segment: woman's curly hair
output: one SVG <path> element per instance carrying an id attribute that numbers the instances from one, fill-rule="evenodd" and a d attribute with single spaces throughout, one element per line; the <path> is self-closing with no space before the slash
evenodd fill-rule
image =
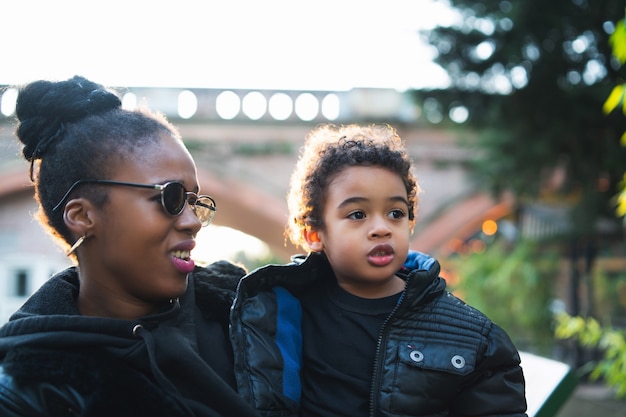
<path id="1" fill-rule="evenodd" d="M 327 187 L 337 174 L 348 167 L 357 166 L 368 166 L 385 168 L 399 175 L 406 188 L 409 206 L 409 218 L 412 227 L 414 225 L 419 189 L 416 178 L 412 171 L 412 163 L 401 139 L 394 128 L 385 124 L 362 126 L 355 124 L 339 126 L 332 124 L 325 124 L 317 127 L 308 134 L 291 177 L 287 200 L 289 211 L 289 221 L 285 234 L 295 246 L 307 248 L 303 232 L 310 229 L 323 229 L 324 225 L 322 214 L 324 209 Z"/>

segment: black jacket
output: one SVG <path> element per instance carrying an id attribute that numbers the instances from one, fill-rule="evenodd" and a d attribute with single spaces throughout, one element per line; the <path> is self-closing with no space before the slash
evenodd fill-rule
<path id="1" fill-rule="evenodd" d="M 4 417 L 21 416 L 129 416 L 197 416 L 253 416 L 257 414 L 239 398 L 234 388 L 234 377 L 232 373 L 232 353 L 228 339 L 228 314 L 236 283 L 245 271 L 227 262 L 218 262 L 206 268 L 198 268 L 190 275 L 187 291 L 179 300 L 174 300 L 168 310 L 156 315 L 135 320 L 125 320 L 82 316 L 78 313 L 75 302 L 79 284 L 76 270 L 71 268 L 57 275 L 44 284 L 0 330 L 0 415 Z"/>
<path id="2" fill-rule="evenodd" d="M 370 416 L 526 416 L 525 385 L 518 352 L 505 332 L 481 313 L 446 291 L 446 283 L 439 275 L 440 268 L 437 261 L 423 254 L 411 252 L 405 266 L 410 272 L 402 299 L 383 328 L 374 365 L 370 403 Z M 231 336 L 234 346 L 236 375 L 240 394 L 266 416 L 297 416 L 301 387 L 299 377 L 302 341 L 300 331 L 301 308 L 296 296 L 316 284 L 329 268 L 324 255 L 312 254 L 304 262 L 260 268 L 241 280 L 231 315 Z"/>

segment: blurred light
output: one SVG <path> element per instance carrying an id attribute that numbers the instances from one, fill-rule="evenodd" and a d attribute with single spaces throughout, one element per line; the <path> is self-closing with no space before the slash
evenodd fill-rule
<path id="1" fill-rule="evenodd" d="M 572 84 L 575 85 L 579 84 L 582 80 L 582 79 L 581 75 L 577 72 L 573 70 L 572 70 L 568 72 L 566 76 L 567 80 Z"/>
<path id="2" fill-rule="evenodd" d="M 474 253 L 482 253 L 486 250 L 486 246 L 484 242 L 478 239 L 474 239 L 469 242 L 468 243 L 469 250 Z"/>
<path id="3" fill-rule="evenodd" d="M 463 80 L 466 86 L 473 89 L 478 87 L 479 86 L 481 81 L 480 76 L 480 75 L 475 72 L 468 72 L 463 78 Z"/>
<path id="4" fill-rule="evenodd" d="M 482 231 L 485 235 L 489 236 L 493 236 L 497 231 L 498 227 L 497 223 L 493 220 L 487 220 L 483 222 L 482 227 Z"/>
<path id="5" fill-rule="evenodd" d="M 589 40 L 586 35 L 582 35 L 575 39 L 572 43 L 572 47 L 573 51 L 579 54 L 581 54 L 587 50 L 589 46 Z"/>
<path id="6" fill-rule="evenodd" d="M 232 91 L 224 91 L 217 96 L 216 103 L 216 111 L 219 117 L 223 119 L 228 120 L 233 119 L 239 113 L 241 108 L 241 104 L 240 99 L 238 95 Z"/>
<path id="7" fill-rule="evenodd" d="M 483 61 L 488 59 L 492 55 L 495 50 L 495 46 L 493 42 L 489 41 L 484 41 L 475 47 L 475 55 L 478 59 L 483 60 Z"/>
<path id="8" fill-rule="evenodd" d="M 450 119 L 456 123 L 463 123 L 468 119 L 469 113 L 468 109 L 464 106 L 456 106 L 452 108 L 451 108 L 449 112 L 449 115 Z"/>
<path id="9" fill-rule="evenodd" d="M 481 19 L 476 19 L 476 21 L 474 25 L 477 30 L 488 36 L 490 36 L 494 33 L 495 29 L 495 23 L 491 20 L 483 18 L 479 18 Z"/>
<path id="10" fill-rule="evenodd" d="M 335 120 L 338 118 L 340 111 L 340 102 L 339 98 L 336 94 L 333 93 L 326 95 L 322 101 L 321 110 L 324 117 L 329 120 Z"/>
<path id="11" fill-rule="evenodd" d="M 614 32 L 615 28 L 615 26 L 613 22 L 611 21 L 605 21 L 602 26 L 606 34 L 611 34 Z"/>
<path id="12" fill-rule="evenodd" d="M 0 110 L 3 115 L 7 116 L 11 116 L 15 112 L 16 106 L 16 102 L 18 94 L 18 90 L 14 88 L 9 88 L 2 94 L 2 98 L 0 104 Z"/>
<path id="13" fill-rule="evenodd" d="M 137 96 L 133 93 L 129 92 L 129 93 L 124 94 L 122 100 L 122 108 L 128 110 L 133 110 L 138 107 L 137 106 Z"/>
<path id="14" fill-rule="evenodd" d="M 242 108 L 244 113 L 252 120 L 257 120 L 261 118 L 266 113 L 267 107 L 267 102 L 264 96 L 259 92 L 249 92 L 244 98 L 242 102 Z"/>
<path id="15" fill-rule="evenodd" d="M 527 85 L 528 81 L 528 75 L 526 70 L 523 66 L 519 65 L 512 68 L 510 72 L 510 76 L 512 85 L 517 89 L 522 89 Z"/>
<path id="16" fill-rule="evenodd" d="M 188 119 L 193 116 L 196 112 L 198 107 L 198 101 L 196 95 L 192 92 L 188 90 L 184 90 L 179 94 L 178 99 L 178 113 L 180 117 L 184 119 Z"/>
<path id="17" fill-rule="evenodd" d="M 585 67 L 583 74 L 583 80 L 587 85 L 591 85 L 603 79 L 607 74 L 606 68 L 598 59 L 593 59 L 588 61 Z"/>
<path id="18" fill-rule="evenodd" d="M 510 94 L 512 91 L 512 83 L 506 75 L 502 74 L 496 74 L 492 79 L 492 84 L 494 91 L 500 94 Z"/>
<path id="19" fill-rule="evenodd" d="M 251 259 L 257 259 L 267 257 L 271 255 L 270 248 L 266 243 L 255 237 L 247 234 L 239 230 L 227 227 L 212 224 L 209 226 L 201 229 L 196 238 L 197 244 L 192 253 L 196 262 L 202 265 L 225 259 L 234 261 L 238 254 L 243 253 Z"/>
<path id="20" fill-rule="evenodd" d="M 303 93 L 297 97 L 295 104 L 295 111 L 299 118 L 304 121 L 310 121 L 314 119 L 318 114 L 319 110 L 319 103 L 317 99 L 313 94 L 309 93 Z"/>
<path id="21" fill-rule="evenodd" d="M 460 253 L 464 251 L 464 248 L 465 244 L 462 239 L 456 238 L 452 238 L 447 244 L 449 250 L 454 253 Z"/>
<path id="22" fill-rule="evenodd" d="M 293 103 L 291 98 L 287 94 L 283 93 L 276 93 L 270 98 L 269 103 L 269 112 L 272 117 L 277 120 L 285 120 L 292 114 L 293 108 Z"/>
<path id="23" fill-rule="evenodd" d="M 503 30 L 506 31 L 510 31 L 513 27 L 514 26 L 513 21 L 509 18 L 503 18 L 498 22 L 498 26 Z"/>
<path id="24" fill-rule="evenodd" d="M 540 58 L 541 53 L 539 49 L 536 45 L 532 44 L 530 44 L 526 46 L 524 50 L 524 54 L 527 59 L 531 61 L 535 61 Z"/>
<path id="25" fill-rule="evenodd" d="M 441 110 L 441 105 L 436 99 L 431 97 L 424 100 L 423 105 L 423 110 L 424 114 L 429 122 L 435 124 L 440 123 L 443 119 L 443 114 Z"/>

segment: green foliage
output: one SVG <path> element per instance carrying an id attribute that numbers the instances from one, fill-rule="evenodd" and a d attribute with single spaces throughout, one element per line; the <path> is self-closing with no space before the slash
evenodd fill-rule
<path id="1" fill-rule="evenodd" d="M 617 397 L 626 398 L 626 333 L 608 326 L 601 326 L 599 322 L 593 318 L 574 317 L 562 312 L 556 318 L 556 327 L 555 334 L 558 339 L 575 339 L 583 346 L 600 349 L 603 353 L 603 359 L 595 364 L 589 378 L 596 380 L 602 377 L 607 385 L 615 388 Z"/>
<path id="2" fill-rule="evenodd" d="M 616 27 L 614 33 L 610 36 L 609 41 L 611 47 L 614 55 L 622 64 L 626 62 L 626 26 L 625 21 L 626 19 L 623 19 L 616 23 Z"/>
<path id="3" fill-rule="evenodd" d="M 609 37 L 609 42 L 611 46 L 613 55 L 622 65 L 626 62 L 626 15 L 623 19 L 617 22 L 615 32 Z M 620 84 L 615 86 L 609 95 L 603 106 L 603 110 L 605 114 L 609 114 L 620 105 L 622 108 L 622 112 L 626 117 L 626 84 Z M 619 217 L 626 217 L 626 174 L 624 174 L 624 179 L 619 185 L 620 190 L 616 196 L 616 212 Z M 626 148 L 626 131 L 621 136 L 620 144 Z"/>
<path id="4" fill-rule="evenodd" d="M 497 193 L 511 190 L 520 200 L 544 198 L 547 191 L 551 198 L 568 198 L 575 204 L 572 234 L 579 235 L 589 234 L 600 217 L 616 222 L 614 214 L 615 192 L 623 176 L 626 148 L 621 147 L 619 139 L 626 125 L 623 116 L 615 112 L 607 116 L 600 110 L 615 85 L 623 83 L 626 70 L 615 63 L 609 43 L 610 32 L 614 34 L 615 43 L 621 39 L 621 30 L 612 23 L 624 16 L 623 0 L 582 1 L 562 0 L 528 0 L 516 2 L 497 0 L 449 0 L 463 17 L 458 25 L 438 28 L 423 34 L 438 51 L 436 61 L 451 75 L 452 85 L 444 90 L 415 92 L 419 102 L 436 99 L 445 114 L 450 107 L 465 106 L 470 111 L 466 127 L 479 133 L 476 145 L 484 156 L 474 167 L 478 181 Z M 549 183 L 555 172 L 565 173 L 559 183 Z M 491 53 L 478 54 L 480 49 Z"/>
<path id="5" fill-rule="evenodd" d="M 558 265 L 557 258 L 547 250 L 531 242 L 521 242 L 512 249 L 497 241 L 481 253 L 475 253 L 448 260 L 460 277 L 458 285 L 452 290 L 469 304 L 483 312 L 509 333 L 519 349 L 547 353 L 554 342 L 551 327 L 552 315 L 550 309 L 554 288 L 554 278 L 557 273 Z"/>

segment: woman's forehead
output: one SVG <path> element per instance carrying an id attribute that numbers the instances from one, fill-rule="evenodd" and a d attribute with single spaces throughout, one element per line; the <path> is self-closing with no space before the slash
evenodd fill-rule
<path id="1" fill-rule="evenodd" d="M 139 180 L 140 178 L 144 181 L 154 183 L 165 180 L 177 180 L 183 182 L 187 186 L 196 185 L 197 181 L 197 173 L 195 163 L 191 155 L 184 145 L 180 140 L 170 137 L 165 137 L 158 141 L 151 142 L 127 157 L 123 157 L 123 161 L 119 165 L 114 174 L 116 177 L 123 176 L 130 176 Z M 186 184 L 189 182 L 193 182 L 193 184 Z"/>

